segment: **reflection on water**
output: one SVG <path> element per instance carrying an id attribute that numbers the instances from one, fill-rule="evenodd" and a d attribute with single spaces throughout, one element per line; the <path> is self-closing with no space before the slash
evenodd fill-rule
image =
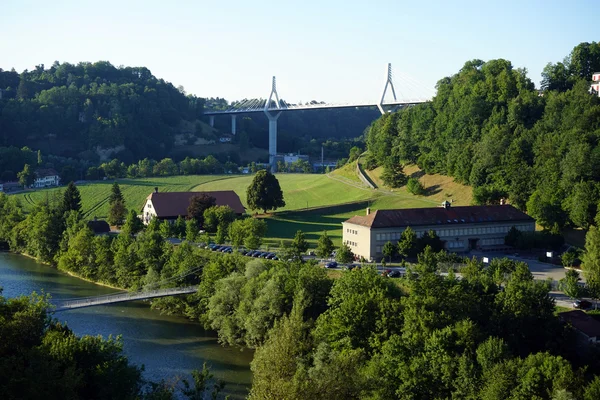
<path id="1" fill-rule="evenodd" d="M 218 344 L 214 333 L 204 331 L 198 323 L 191 322 L 184 318 L 164 315 L 150 309 L 146 303 L 138 301 L 71 310 L 54 314 L 57 319 L 66 323 L 77 335 L 123 335 L 124 350 L 132 362 L 145 365 L 144 377 L 154 380 L 164 379 L 170 381 L 176 376 L 183 376 L 193 369 L 200 369 L 206 361 L 215 375 L 226 382 L 226 391 L 234 398 L 244 398 L 251 381 L 249 365 L 253 355 L 252 351 L 223 347 Z M 0 285 L 3 289 L 3 295 L 7 297 L 27 295 L 34 291 L 48 293 L 54 298 L 61 299 L 101 295 L 115 292 L 116 290 L 92 284 L 70 276 L 50 267 L 39 264 L 33 260 L 22 256 L 5 253 L 0 253 Z"/>

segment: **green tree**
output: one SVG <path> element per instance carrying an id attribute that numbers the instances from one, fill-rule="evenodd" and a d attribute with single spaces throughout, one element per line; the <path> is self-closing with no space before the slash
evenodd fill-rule
<path id="1" fill-rule="evenodd" d="M 74 211 L 81 212 L 81 196 L 79 191 L 74 182 L 70 182 L 67 187 L 64 193 L 61 207 L 61 211 L 64 215 L 64 213 L 70 211 Z"/>
<path id="2" fill-rule="evenodd" d="M 279 182 L 275 176 L 265 169 L 257 172 L 251 184 L 247 189 L 247 200 L 248 206 L 252 209 L 260 209 L 265 213 L 269 210 L 275 210 L 280 207 L 285 207 L 285 203 L 283 193 L 280 187 Z"/>
<path id="3" fill-rule="evenodd" d="M 161 224 L 160 223 L 159 231 L 160 235 L 165 239 L 171 238 L 173 235 L 173 228 L 171 223 L 167 220 L 163 220 Z"/>
<path id="4" fill-rule="evenodd" d="M 316 255 L 321 258 L 326 258 L 330 257 L 334 249 L 333 243 L 331 239 L 327 236 L 327 231 L 324 231 L 317 242 Z"/>
<path id="5" fill-rule="evenodd" d="M 586 284 L 590 297 L 597 301 L 600 297 L 600 232 L 597 227 L 591 226 L 586 235 L 585 251 L 582 257 L 582 271 L 586 280 Z"/>
<path id="6" fill-rule="evenodd" d="M 266 234 L 267 230 L 267 225 L 264 219 L 248 218 L 244 220 L 245 229 L 245 233 L 244 244 L 248 249 L 258 249 L 262 242 L 262 240 Z"/>
<path id="7" fill-rule="evenodd" d="M 406 185 L 409 192 L 415 195 L 424 195 L 426 192 L 423 186 L 419 180 L 415 178 L 411 177 L 410 179 L 409 177 Z"/>
<path id="8" fill-rule="evenodd" d="M 196 220 L 192 219 L 189 219 L 185 221 L 185 239 L 190 242 L 194 242 L 195 241 L 199 231 L 198 226 Z"/>
<path id="9" fill-rule="evenodd" d="M 305 238 L 304 234 L 300 229 L 296 233 L 294 238 L 291 243 L 291 248 L 294 258 L 301 260 L 303 255 L 305 254 L 308 249 L 309 245 Z"/>
<path id="10" fill-rule="evenodd" d="M 407 183 L 408 179 L 404 172 L 402 164 L 398 162 L 394 162 L 390 161 L 384 165 L 384 169 L 382 175 L 381 173 L 381 178 L 385 185 L 394 188 L 399 188 Z"/>
<path id="11" fill-rule="evenodd" d="M 109 212 L 108 221 L 110 225 L 117 226 L 121 226 L 124 222 L 125 217 L 126 219 L 127 214 L 127 210 L 123 201 L 118 200 L 110 205 Z"/>
<path id="12" fill-rule="evenodd" d="M 389 241 L 384 244 L 383 249 L 383 254 L 387 257 L 390 263 L 393 256 L 394 256 L 397 250 L 397 246 L 396 246 L 391 242 Z"/>
<path id="13" fill-rule="evenodd" d="M 573 269 L 566 269 L 565 277 L 559 280 L 559 289 L 572 299 L 577 299 L 581 297 L 583 293 L 583 288 L 579 284 L 580 279 L 579 272 Z"/>
<path id="14" fill-rule="evenodd" d="M 337 261 L 341 263 L 349 263 L 353 261 L 354 259 L 354 255 L 351 250 L 350 247 L 346 244 L 342 244 L 337 251 L 336 256 L 336 261 Z"/>
<path id="15" fill-rule="evenodd" d="M 219 226 L 226 232 L 229 226 L 235 219 L 235 212 L 228 206 L 214 206 L 205 210 L 203 215 L 204 217 L 204 229 L 210 232 L 216 232 Z"/>
<path id="16" fill-rule="evenodd" d="M 408 257 L 412 257 L 416 254 L 417 238 L 416 234 L 412 228 L 408 227 L 402 232 L 400 239 L 398 243 L 398 253 L 404 258 Z"/>
<path id="17" fill-rule="evenodd" d="M 196 220 L 199 226 L 204 226 L 204 212 L 211 207 L 214 207 L 216 204 L 216 199 L 205 193 L 201 193 L 200 195 L 194 196 L 190 199 L 190 203 L 187 210 L 188 214 L 188 218 Z"/>
<path id="18" fill-rule="evenodd" d="M 117 201 L 120 201 L 124 203 L 125 200 L 120 189 L 119 183 L 115 182 L 114 182 L 111 188 L 111 193 L 109 197 L 109 205 L 111 205 Z"/>
<path id="19" fill-rule="evenodd" d="M 19 178 L 19 183 L 24 187 L 29 187 L 34 184 L 35 176 L 34 172 L 29 164 L 25 164 L 23 170 L 17 174 L 18 180 Z"/>
<path id="20" fill-rule="evenodd" d="M 128 235 L 135 235 L 143 229 L 143 225 L 142 221 L 138 218 L 136 210 L 131 209 L 126 217 L 125 223 L 122 228 L 122 232 Z"/>

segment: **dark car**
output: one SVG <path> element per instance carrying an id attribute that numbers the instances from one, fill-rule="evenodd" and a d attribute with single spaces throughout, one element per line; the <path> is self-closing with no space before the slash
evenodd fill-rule
<path id="1" fill-rule="evenodd" d="M 577 300 L 573 303 L 573 307 L 575 308 L 582 309 L 587 309 L 591 307 L 592 305 L 593 304 L 589 301 L 585 300 Z"/>
<path id="2" fill-rule="evenodd" d="M 276 256 L 275 253 L 270 253 L 266 255 L 265 258 L 268 259 L 272 259 Z"/>
<path id="3" fill-rule="evenodd" d="M 214 251 L 220 251 L 222 246 L 217 246 L 219 245 L 212 247 L 211 250 Z"/>
<path id="4" fill-rule="evenodd" d="M 401 272 L 396 270 L 393 270 L 387 273 L 387 275 L 388 277 L 393 278 L 398 278 L 402 276 L 402 274 Z"/>
<path id="5" fill-rule="evenodd" d="M 256 251 L 252 253 L 252 257 L 261 257 L 259 256 L 263 253 L 259 251 Z"/>
<path id="6" fill-rule="evenodd" d="M 327 268 L 336 268 L 338 266 L 337 262 L 333 261 L 326 263 L 325 266 Z"/>

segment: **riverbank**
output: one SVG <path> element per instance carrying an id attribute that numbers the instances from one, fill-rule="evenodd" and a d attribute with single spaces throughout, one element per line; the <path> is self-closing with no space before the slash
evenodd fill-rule
<path id="1" fill-rule="evenodd" d="M 172 381 L 177 377 L 188 377 L 192 369 L 201 369 L 204 362 L 210 367 L 212 372 L 226 383 L 225 392 L 231 395 L 233 399 L 242 399 L 246 396 L 252 380 L 250 365 L 254 354 L 252 350 L 220 346 L 214 332 L 204 330 L 201 324 L 182 317 L 163 314 L 151 309 L 148 304 L 140 301 L 84 308 L 57 313 L 54 317 L 67 324 L 77 335 L 100 335 L 104 337 L 122 335 L 125 353 L 132 362 L 145 366 L 144 376 L 148 379 Z M 14 297 L 29 295 L 32 291 L 50 293 L 54 299 L 64 299 L 105 295 L 115 290 L 81 279 L 50 266 L 40 264 L 32 258 L 13 253 L 0 253 L 0 284 L 3 288 L 3 297 Z"/>

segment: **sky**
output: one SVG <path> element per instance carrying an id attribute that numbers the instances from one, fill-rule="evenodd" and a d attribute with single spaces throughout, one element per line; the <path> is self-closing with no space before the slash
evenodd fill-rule
<path id="1" fill-rule="evenodd" d="M 549 62 L 562 61 L 578 43 L 600 40 L 600 29 L 591 19 L 598 13 L 597 0 L 501 1 L 353 1 L 291 1 L 119 0 L 90 1 L 86 0 L 0 0 L 0 68 L 22 71 L 43 63 L 47 68 L 54 62 L 108 61 L 117 66 L 145 66 L 157 77 L 184 87 L 186 92 L 201 97 L 222 97 L 228 101 L 269 96 L 272 76 L 276 76 L 279 97 L 293 103 L 315 100 L 340 103 L 378 102 L 387 78 L 387 64 L 392 62 L 397 98 L 404 99 L 431 97 L 438 79 L 457 73 L 467 60 L 507 58 L 515 68 L 526 68 L 529 76 L 538 86 L 544 66 Z"/>

